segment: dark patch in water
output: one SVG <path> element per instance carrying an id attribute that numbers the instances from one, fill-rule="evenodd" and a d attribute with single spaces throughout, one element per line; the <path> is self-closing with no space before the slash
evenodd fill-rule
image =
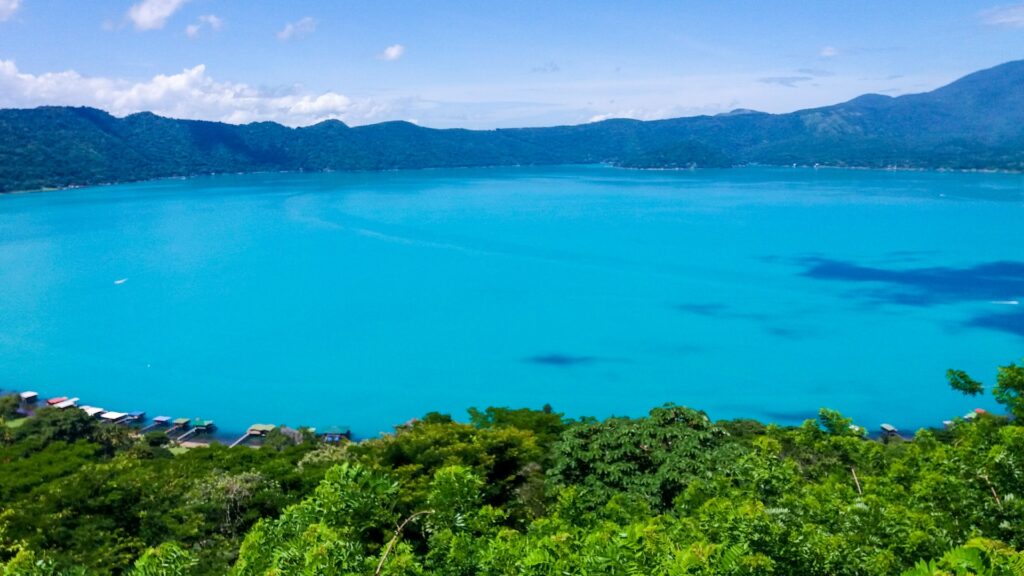
<path id="1" fill-rule="evenodd" d="M 676 305 L 676 309 L 683 312 L 708 317 L 719 317 L 729 315 L 727 306 L 720 303 L 687 303 Z"/>
<path id="2" fill-rule="evenodd" d="M 791 328 L 778 326 L 766 326 L 765 330 L 770 334 L 777 337 L 792 340 L 803 340 L 811 336 L 806 332 Z"/>
<path id="3" fill-rule="evenodd" d="M 738 311 L 722 303 L 685 303 L 676 305 L 675 309 L 682 312 L 699 316 L 727 320 L 738 320 L 754 322 L 760 325 L 769 334 L 776 337 L 793 340 L 804 339 L 811 335 L 807 332 L 792 327 L 782 326 L 777 324 L 778 317 L 766 314 Z"/>
<path id="4" fill-rule="evenodd" d="M 1017 311 L 1006 313 L 997 313 L 980 315 L 965 323 L 966 326 L 983 328 L 1006 332 L 1022 337 L 1024 337 L 1024 310 L 1015 310 Z"/>
<path id="5" fill-rule="evenodd" d="M 932 255 L 938 252 L 935 250 L 893 250 L 886 253 L 888 256 L 895 257 L 915 257 L 927 255 Z"/>
<path id="6" fill-rule="evenodd" d="M 729 319 L 747 320 L 765 323 L 773 319 L 773 317 L 766 314 L 738 311 L 726 304 L 722 303 L 683 303 L 675 306 L 676 310 L 686 313 L 710 318 Z"/>
<path id="7" fill-rule="evenodd" d="M 682 344 L 668 348 L 671 354 L 688 356 L 699 354 L 706 352 L 706 348 L 693 344 Z"/>
<path id="8" fill-rule="evenodd" d="M 542 365 L 561 367 L 567 367 L 581 365 L 592 364 L 600 360 L 592 356 L 576 356 L 560 354 L 545 354 L 530 357 L 525 359 L 525 362 Z"/>
<path id="9" fill-rule="evenodd" d="M 798 262 L 805 267 L 803 275 L 814 279 L 883 284 L 889 286 L 861 293 L 863 297 L 895 304 L 914 306 L 927 306 L 936 304 L 985 300 L 1004 300 L 1024 294 L 1024 262 L 1004 261 L 987 263 L 965 268 L 940 267 L 897 269 L 887 269 L 860 265 L 849 262 L 825 258 L 815 257 L 802 259 Z"/>
<path id="10" fill-rule="evenodd" d="M 780 411 L 762 410 L 758 412 L 770 421 L 785 423 L 801 423 L 807 419 L 817 419 L 817 413 L 806 411 Z"/>
<path id="11" fill-rule="evenodd" d="M 1015 300 L 1024 295 L 1024 262 L 1010 261 L 991 262 L 963 268 L 941 267 L 890 269 L 859 265 L 855 263 L 820 257 L 807 257 L 797 261 L 805 267 L 802 275 L 814 279 L 876 284 L 882 286 L 868 290 L 855 292 L 855 296 L 867 301 L 918 307 L 967 302 L 993 302 Z M 982 314 L 962 323 L 963 326 L 996 330 L 1024 337 L 1024 310 L 1014 310 L 1010 312 L 991 312 Z"/>

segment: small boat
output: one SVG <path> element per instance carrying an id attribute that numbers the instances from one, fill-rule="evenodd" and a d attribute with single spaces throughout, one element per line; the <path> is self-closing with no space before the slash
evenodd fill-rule
<path id="1" fill-rule="evenodd" d="M 69 398 L 65 396 L 60 396 L 58 397 L 51 398 L 47 400 L 47 405 L 52 406 L 64 402 Z"/>

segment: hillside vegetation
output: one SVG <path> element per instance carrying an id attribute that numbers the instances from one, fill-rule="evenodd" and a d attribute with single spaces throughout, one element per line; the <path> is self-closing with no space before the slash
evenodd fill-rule
<path id="1" fill-rule="evenodd" d="M 319 445 L 311 435 L 297 445 L 278 433 L 260 449 L 214 446 L 172 455 L 160 433 L 136 437 L 123 427 L 101 425 L 78 410 L 43 409 L 17 427 L 0 426 L 0 576 L 96 574 L 197 575 L 633 575 L 1018 575 L 1024 569 L 1024 466 L 1024 364 L 1000 367 L 992 392 L 1012 418 L 985 414 L 955 421 L 948 430 L 921 430 L 911 439 L 870 440 L 838 412 L 826 410 L 797 428 L 782 428 L 745 420 L 711 422 L 703 412 L 671 405 L 653 409 L 647 417 L 569 420 L 549 410 L 471 409 L 468 424 L 434 412 L 385 436 L 339 446 Z M 983 385 L 962 372 L 950 371 L 951 385 L 967 394 L 983 393 Z M 16 397 L 0 400 L 0 417 L 13 417 Z"/>
<path id="2" fill-rule="evenodd" d="M 866 95 L 838 105 L 783 114 L 748 112 L 644 122 L 620 119 L 575 126 L 477 131 L 455 129 L 437 130 L 399 121 L 351 128 L 336 119 L 296 130 L 269 122 L 240 125 L 163 118 L 146 112 L 119 119 L 92 108 L 45 107 L 27 110 L 0 110 L 0 192 L 83 185 L 200 174 L 264 171 L 377 170 L 406 168 L 607 163 L 638 168 L 724 167 L 747 164 L 970 169 L 1024 170 L 1024 61 L 1016 61 L 972 74 L 929 93 L 894 97 Z"/>

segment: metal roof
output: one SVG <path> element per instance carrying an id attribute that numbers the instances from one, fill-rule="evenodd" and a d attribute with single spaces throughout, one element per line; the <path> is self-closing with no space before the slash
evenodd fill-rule
<path id="1" fill-rule="evenodd" d="M 67 399 L 61 402 L 56 403 L 52 406 L 59 409 L 63 409 L 75 406 L 80 398 L 70 398 L 72 399 Z"/>

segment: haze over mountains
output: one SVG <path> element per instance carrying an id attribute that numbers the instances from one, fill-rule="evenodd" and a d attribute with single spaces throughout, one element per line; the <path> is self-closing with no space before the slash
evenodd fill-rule
<path id="1" fill-rule="evenodd" d="M 637 168 L 727 167 L 747 164 L 1024 170 L 1024 63 L 1023 59 L 980 71 L 931 92 L 896 97 L 868 94 L 837 105 L 782 114 L 739 111 L 729 114 L 648 121 L 618 119 L 574 126 L 489 130 L 431 129 L 400 121 L 351 128 L 336 120 L 301 128 L 291 128 L 268 122 L 241 125 L 163 118 L 147 112 L 119 118 L 93 108 L 51 107 L 0 110 L 0 192 L 94 184 L 222 172 L 361 170 L 532 164 L 536 165 L 608 163 Z"/>

